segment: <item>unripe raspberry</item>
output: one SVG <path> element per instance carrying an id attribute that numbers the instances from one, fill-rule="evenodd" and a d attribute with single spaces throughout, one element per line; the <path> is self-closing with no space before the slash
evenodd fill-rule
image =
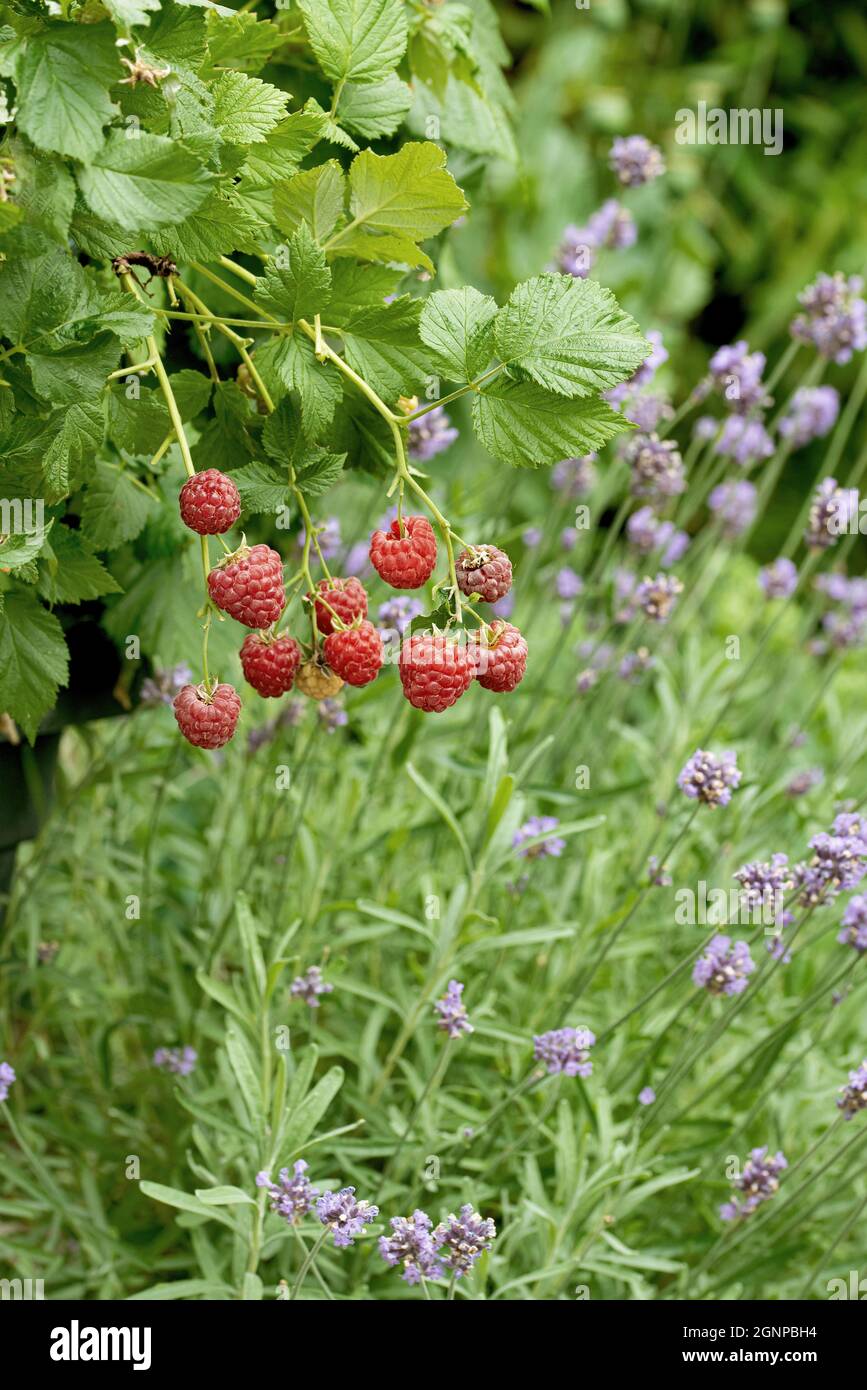
<path id="1" fill-rule="evenodd" d="M 240 657 L 244 675 L 249 684 L 263 697 L 278 697 L 291 690 L 301 659 L 301 651 L 296 640 L 287 634 L 270 640 L 257 632 L 248 634 L 241 647 Z"/>
<path id="2" fill-rule="evenodd" d="M 526 667 L 528 648 L 526 640 L 516 627 L 499 619 L 487 629 L 473 635 L 470 645 L 478 683 L 486 689 L 502 693 L 513 691 L 523 678 Z"/>
<path id="3" fill-rule="evenodd" d="M 512 584 L 512 569 L 510 559 L 502 550 L 490 545 L 469 547 L 461 553 L 456 563 L 456 573 L 458 586 L 465 595 L 479 594 L 485 602 L 495 603 L 508 593 Z"/>
<path id="4" fill-rule="evenodd" d="M 399 671 L 404 693 L 413 706 L 428 712 L 441 712 L 453 705 L 468 688 L 474 677 L 474 657 L 468 646 L 451 641 L 442 634 L 418 631 L 403 642 L 399 660 Z"/>
<path id="5" fill-rule="evenodd" d="M 226 744 L 234 734 L 241 708 L 241 701 L 233 686 L 220 683 L 209 695 L 204 686 L 185 685 L 173 701 L 174 713 L 181 732 L 188 741 L 195 746 L 208 749 L 216 749 Z"/>
<path id="6" fill-rule="evenodd" d="M 222 534 L 230 530 L 241 514 L 241 499 L 237 487 L 230 477 L 215 469 L 208 469 L 188 479 L 180 491 L 179 500 L 180 514 L 184 524 L 197 533 L 204 535 Z"/>
<path id="7" fill-rule="evenodd" d="M 395 588 L 414 589 L 422 587 L 434 571 L 437 559 L 437 542 L 430 522 L 424 516 L 410 516 L 403 519 L 403 530 L 397 518 L 392 522 L 388 532 L 377 530 L 371 535 L 370 556 L 371 563 L 384 581 Z"/>
<path id="8" fill-rule="evenodd" d="M 351 686 L 363 686 L 374 680 L 383 663 L 383 645 L 378 631 L 370 621 L 364 619 L 359 626 L 332 633 L 326 638 L 323 646 L 324 656 L 332 671 Z"/>
<path id="9" fill-rule="evenodd" d="M 308 697 L 318 701 L 336 696 L 343 685 L 343 680 L 320 661 L 314 658 L 304 663 L 299 669 L 295 682 L 296 690 Z"/>
<path id="10" fill-rule="evenodd" d="M 283 563 L 279 554 L 265 544 L 258 544 L 250 548 L 245 546 L 227 557 L 208 575 L 208 587 L 211 598 L 216 606 L 247 627 L 261 629 L 269 627 L 280 617 L 286 602 L 283 580 Z"/>
<path id="11" fill-rule="evenodd" d="M 315 611 L 318 630 L 322 635 L 328 635 L 334 630 L 332 609 L 348 628 L 358 618 L 366 618 L 368 610 L 368 599 L 365 589 L 356 577 L 331 579 L 321 579 L 317 585 Z"/>

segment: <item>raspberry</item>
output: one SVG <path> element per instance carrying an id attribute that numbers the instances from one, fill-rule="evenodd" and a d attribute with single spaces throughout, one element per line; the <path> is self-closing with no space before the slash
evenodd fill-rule
<path id="1" fill-rule="evenodd" d="M 485 631 L 475 634 L 471 642 L 476 677 L 483 688 L 498 692 L 511 692 L 520 683 L 525 673 L 528 651 L 528 644 L 519 629 L 499 619 Z"/>
<path id="2" fill-rule="evenodd" d="M 195 686 L 187 684 L 183 687 L 173 702 L 174 713 L 181 732 L 188 742 L 200 748 L 215 749 L 223 746 L 233 737 L 241 708 L 241 700 L 233 686 L 219 683 L 210 695 L 203 685 Z"/>
<path id="3" fill-rule="evenodd" d="M 348 628 L 356 618 L 366 618 L 368 610 L 368 600 L 366 592 L 358 579 L 353 576 L 347 579 L 320 580 L 318 584 L 315 608 L 317 626 L 320 634 L 327 635 L 334 631 L 332 609 Z"/>
<path id="4" fill-rule="evenodd" d="M 364 620 L 359 626 L 330 634 L 325 640 L 323 647 L 325 658 L 332 671 L 351 686 L 363 686 L 374 680 L 383 663 L 383 646 L 379 633 L 371 622 Z"/>
<path id="5" fill-rule="evenodd" d="M 485 602 L 493 603 L 504 597 L 510 590 L 512 582 L 512 569 L 509 557 L 496 547 L 489 545 L 466 548 L 457 559 L 456 570 L 458 586 L 465 595 L 478 594 Z"/>
<path id="6" fill-rule="evenodd" d="M 441 712 L 453 705 L 471 684 L 475 671 L 473 654 L 468 646 L 451 642 L 441 634 L 417 632 L 403 642 L 399 660 L 399 670 L 404 693 L 414 707 L 430 712 Z"/>
<path id="7" fill-rule="evenodd" d="M 207 576 L 209 593 L 216 606 L 247 627 L 261 629 L 271 626 L 281 615 L 286 601 L 283 583 L 283 565 L 280 555 L 265 544 L 258 544 L 250 548 L 245 546 L 228 557 Z"/>
<path id="8" fill-rule="evenodd" d="M 221 534 L 229 531 L 239 518 L 241 510 L 241 498 L 235 483 L 226 475 L 216 469 L 209 469 L 188 479 L 180 491 L 179 499 L 180 515 L 185 525 L 197 533 L 205 535 Z"/>
<path id="9" fill-rule="evenodd" d="M 373 533 L 370 544 L 370 562 L 384 581 L 395 588 L 414 589 L 422 587 L 432 574 L 437 562 L 437 542 L 430 522 L 423 516 L 404 517 L 402 533 L 400 522 L 395 518 L 388 532 L 378 530 Z"/>
<path id="10" fill-rule="evenodd" d="M 240 653 L 240 657 L 244 675 L 249 684 L 263 697 L 275 697 L 283 695 L 291 689 L 301 658 L 301 650 L 293 637 L 285 635 L 269 641 L 258 633 L 250 633 L 244 640 Z"/>
<path id="11" fill-rule="evenodd" d="M 333 697 L 339 692 L 343 685 L 343 680 L 321 661 L 314 658 L 301 666 L 296 677 L 295 685 L 297 690 L 308 697 L 318 701 Z"/>

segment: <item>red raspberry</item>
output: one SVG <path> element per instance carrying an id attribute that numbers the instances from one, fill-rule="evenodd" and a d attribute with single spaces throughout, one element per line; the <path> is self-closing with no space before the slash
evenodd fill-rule
<path id="1" fill-rule="evenodd" d="M 200 748 L 215 749 L 223 746 L 233 737 L 241 708 L 241 700 L 233 686 L 226 684 L 218 684 L 211 694 L 207 694 L 204 686 L 185 685 L 173 701 L 174 713 L 181 732 L 188 742 Z"/>
<path id="2" fill-rule="evenodd" d="M 244 547 L 228 556 L 208 575 L 208 587 L 211 598 L 216 606 L 247 627 L 261 629 L 271 626 L 282 613 L 286 600 L 283 584 L 283 565 L 280 555 L 265 544 L 258 544 L 250 548 Z"/>
<path id="3" fill-rule="evenodd" d="M 346 579 L 320 580 L 317 586 L 317 600 L 315 605 L 316 621 L 320 634 L 327 635 L 334 631 L 332 609 L 347 627 L 352 625 L 356 618 L 366 618 L 368 610 L 368 600 L 366 592 L 358 579 L 354 577 Z"/>
<path id="4" fill-rule="evenodd" d="M 301 659 L 301 651 L 296 640 L 287 634 L 269 641 L 258 632 L 248 634 L 241 647 L 240 657 L 244 675 L 249 684 L 263 697 L 278 697 L 291 690 Z"/>
<path id="5" fill-rule="evenodd" d="M 479 594 L 485 602 L 495 603 L 509 592 L 512 584 L 512 569 L 509 557 L 496 547 L 489 545 L 469 547 L 461 553 L 456 564 L 457 585 L 465 595 Z"/>
<path id="6" fill-rule="evenodd" d="M 383 649 L 381 637 L 372 623 L 365 619 L 356 627 L 332 633 L 325 639 L 323 650 L 325 658 L 332 671 L 348 684 L 356 687 L 365 685 L 374 680 L 383 663 Z"/>
<path id="7" fill-rule="evenodd" d="M 528 652 L 527 642 L 519 630 L 510 624 L 498 619 L 485 633 L 474 634 L 471 644 L 475 666 L 475 673 L 480 685 L 486 689 L 498 692 L 512 692 L 524 677 Z"/>
<path id="8" fill-rule="evenodd" d="M 200 534 L 209 535 L 226 533 L 237 521 L 241 512 L 241 499 L 237 487 L 230 477 L 215 469 L 209 469 L 188 479 L 180 491 L 179 500 L 181 518 L 186 526 Z"/>
<path id="9" fill-rule="evenodd" d="M 385 582 L 395 588 L 414 589 L 422 587 L 432 574 L 437 562 L 437 542 L 430 522 L 423 516 L 410 516 L 403 519 L 403 532 L 397 518 L 392 522 L 388 532 L 378 530 L 373 533 L 370 544 L 370 559 L 373 566 Z"/>
<path id="10" fill-rule="evenodd" d="M 403 642 L 399 660 L 399 671 L 404 693 L 414 707 L 430 712 L 441 712 L 453 705 L 469 687 L 475 674 L 474 657 L 468 646 L 451 642 L 444 635 L 426 632 L 417 632 Z"/>

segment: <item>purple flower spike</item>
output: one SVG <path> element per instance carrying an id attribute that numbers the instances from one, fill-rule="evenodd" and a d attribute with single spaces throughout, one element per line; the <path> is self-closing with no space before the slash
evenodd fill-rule
<path id="1" fill-rule="evenodd" d="M 392 1235 L 379 1238 L 379 1252 L 384 1261 L 391 1267 L 403 1266 L 402 1278 L 410 1285 L 417 1285 L 422 1278 L 438 1279 L 444 1275 L 443 1267 L 438 1258 L 432 1230 L 431 1218 L 421 1210 L 416 1210 L 411 1217 L 393 1217 L 390 1221 Z"/>
<path id="2" fill-rule="evenodd" d="M 742 479 L 720 484 L 712 490 L 708 499 L 709 509 L 719 518 L 723 535 L 729 539 L 735 539 L 749 529 L 755 519 L 757 504 L 757 490 L 751 482 Z"/>
<path id="3" fill-rule="evenodd" d="M 837 939 L 840 944 L 849 945 L 860 954 L 867 952 L 867 895 L 857 895 L 851 899 L 846 908 L 841 923 L 841 930 Z"/>
<path id="4" fill-rule="evenodd" d="M 320 966 L 310 966 L 304 975 L 295 978 L 290 987 L 290 995 L 301 998 L 311 1008 L 319 1008 L 319 995 L 332 992 L 334 985 L 324 982 Z"/>
<path id="5" fill-rule="evenodd" d="M 652 1087 L 646 1086 L 639 1092 L 638 1099 L 639 1103 L 644 1106 L 648 1106 L 652 1104 L 656 1101 L 656 1094 Z"/>
<path id="6" fill-rule="evenodd" d="M 736 764 L 736 755 L 730 751 L 723 752 L 718 757 L 709 752 L 699 749 L 690 757 L 678 777 L 677 784 L 685 795 L 713 808 L 719 805 L 728 805 L 732 791 L 739 786 L 742 775 Z"/>
<path id="7" fill-rule="evenodd" d="M 408 444 L 407 451 L 410 459 L 423 462 L 429 461 L 456 441 L 459 436 L 459 431 L 451 425 L 449 418 L 443 406 L 436 406 L 433 410 L 410 422 L 408 428 Z"/>
<path id="8" fill-rule="evenodd" d="M 159 1048 L 154 1052 L 152 1062 L 155 1067 L 177 1075 L 185 1076 L 191 1074 L 195 1068 L 198 1058 L 196 1050 L 189 1046 L 181 1048 Z"/>
<path id="9" fill-rule="evenodd" d="M 535 1059 L 543 1063 L 549 1074 L 562 1073 L 569 1076 L 589 1077 L 592 1073 L 592 1063 L 589 1056 L 589 1049 L 596 1043 L 595 1035 L 586 1027 L 567 1027 L 548 1031 L 533 1038 Z"/>
<path id="10" fill-rule="evenodd" d="M 4 1061 L 0 1063 L 0 1102 L 5 1101 L 8 1097 L 10 1086 L 18 1079 L 12 1065 Z"/>
<path id="11" fill-rule="evenodd" d="M 551 485 L 554 490 L 570 497 L 579 497 L 588 495 L 592 490 L 596 480 L 595 466 L 596 454 L 590 454 L 585 456 L 564 459 L 554 465 L 551 475 Z"/>
<path id="12" fill-rule="evenodd" d="M 379 1214 L 379 1208 L 366 1201 L 356 1202 L 355 1197 L 355 1187 L 349 1186 L 337 1192 L 326 1191 L 317 1203 L 316 1213 L 320 1222 L 331 1230 L 335 1247 L 341 1248 L 350 1247 L 354 1242 L 354 1238 L 362 1233 L 364 1226 L 374 1221 Z"/>
<path id="13" fill-rule="evenodd" d="M 777 1192 L 780 1184 L 779 1176 L 788 1166 L 787 1160 L 780 1150 L 773 1156 L 768 1155 L 768 1146 L 763 1146 L 752 1150 L 744 1165 L 742 1174 L 735 1184 L 736 1189 L 745 1195 L 742 1199 L 736 1196 L 719 1208 L 721 1219 L 728 1221 L 748 1215 Z"/>
<path id="14" fill-rule="evenodd" d="M 841 488 L 833 477 L 827 477 L 819 484 L 813 499 L 804 538 L 809 548 L 821 550 L 829 548 L 847 531 L 851 517 L 852 499 L 848 490 Z"/>
<path id="15" fill-rule="evenodd" d="M 636 590 L 636 601 L 648 618 L 655 622 L 663 622 L 668 619 L 683 588 L 681 581 L 673 576 L 659 574 L 653 579 L 645 578 Z"/>
<path id="16" fill-rule="evenodd" d="M 449 984 L 446 994 L 434 1005 L 436 1012 L 440 1015 L 437 1026 L 447 1032 L 449 1038 L 456 1039 L 464 1033 L 470 1033 L 474 1031 L 461 998 L 465 985 L 453 979 Z"/>
<path id="17" fill-rule="evenodd" d="M 693 983 L 708 990 L 710 994 L 730 996 L 740 994 L 746 989 L 749 975 L 755 968 L 747 943 L 743 941 L 732 942 L 730 937 L 723 935 L 715 935 L 695 964 L 692 975 Z"/>
<path id="18" fill-rule="evenodd" d="M 560 822 L 556 817 L 542 816 L 530 818 L 514 833 L 512 844 L 522 858 L 559 857 L 565 848 L 565 840 L 552 835 L 541 842 L 525 849 L 521 848 L 526 842 L 550 831 L 556 831 Z"/>
<path id="19" fill-rule="evenodd" d="M 782 437 L 790 439 L 794 447 L 802 447 L 814 440 L 828 434 L 836 422 L 839 411 L 839 393 L 834 387 L 826 385 L 812 388 L 802 387 L 795 392 L 790 407 L 779 421 L 779 431 Z"/>
<path id="20" fill-rule="evenodd" d="M 767 598 L 772 599 L 779 599 L 788 598 L 794 591 L 797 585 L 798 577 L 797 568 L 790 558 L 784 557 L 779 557 L 760 571 L 759 582 Z"/>
<path id="21" fill-rule="evenodd" d="M 291 1175 L 289 1169 L 284 1167 L 279 1171 L 277 1183 L 271 1182 L 270 1175 L 266 1170 L 256 1175 L 256 1187 L 268 1189 L 270 1201 L 270 1210 L 283 1217 L 290 1225 L 295 1225 L 312 1208 L 314 1200 L 319 1196 L 318 1189 L 314 1188 L 306 1176 L 308 1165 L 306 1161 L 300 1159 L 295 1162 Z"/>
<path id="22" fill-rule="evenodd" d="M 841 1088 L 841 1098 L 837 1103 L 838 1107 L 843 1111 L 845 1119 L 850 1119 L 861 1110 L 867 1108 L 867 1059 L 858 1068 L 849 1072 L 848 1084 Z"/>
<path id="23" fill-rule="evenodd" d="M 859 352 L 867 348 L 867 304 L 861 296 L 863 281 L 857 276 L 846 277 L 840 272 L 833 275 L 822 274 L 798 296 L 803 311 L 792 322 L 790 331 L 796 340 L 815 346 L 820 355 L 840 364 L 848 362 L 854 352 Z"/>
<path id="24" fill-rule="evenodd" d="M 612 145 L 609 158 L 609 164 L 622 185 L 628 187 L 637 187 L 653 180 L 665 173 L 666 167 L 661 151 L 642 135 L 634 134 L 629 136 L 616 138 Z"/>
<path id="25" fill-rule="evenodd" d="M 629 441 L 624 454 L 632 469 L 631 488 L 633 495 L 652 500 L 661 500 L 684 492 L 686 486 L 683 461 L 673 440 L 659 440 L 656 434 L 637 434 Z"/>
<path id="26" fill-rule="evenodd" d="M 468 1203 L 460 1207 L 460 1216 L 450 1214 L 445 1222 L 439 1224 L 433 1234 L 433 1240 L 439 1250 L 440 1257 L 445 1265 L 458 1279 L 470 1272 L 474 1263 L 491 1247 L 496 1235 L 496 1229 L 493 1219 L 483 1218 Z"/>

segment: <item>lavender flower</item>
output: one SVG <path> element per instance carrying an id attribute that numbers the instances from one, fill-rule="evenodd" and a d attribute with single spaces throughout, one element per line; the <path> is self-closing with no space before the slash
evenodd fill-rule
<path id="1" fill-rule="evenodd" d="M 381 605 L 378 610 L 378 620 L 381 625 L 379 632 L 384 643 L 393 642 L 403 638 L 413 619 L 422 613 L 424 606 L 421 601 L 408 595 L 399 594 L 393 597 Z"/>
<path id="2" fill-rule="evenodd" d="M 340 1249 L 353 1245 L 355 1237 L 362 1233 L 364 1226 L 374 1221 L 379 1214 L 379 1208 L 364 1200 L 357 1202 L 355 1198 L 355 1187 L 348 1186 L 335 1193 L 327 1190 L 319 1199 L 316 1208 L 316 1213 L 320 1222 L 332 1231 L 334 1245 Z"/>
<path id="3" fill-rule="evenodd" d="M 393 1217 L 390 1221 L 393 1235 L 379 1237 L 379 1253 L 389 1267 L 403 1266 L 402 1278 L 410 1285 L 416 1285 L 424 1278 L 436 1279 L 443 1276 L 443 1266 L 438 1260 L 430 1216 L 420 1210 L 416 1210 L 411 1217 Z"/>
<path id="4" fill-rule="evenodd" d="M 767 943 L 766 949 L 773 959 L 780 961 L 783 965 L 791 962 L 792 956 L 785 943 L 781 932 L 777 932 Z M 785 914 L 787 917 L 791 914 Z"/>
<path id="5" fill-rule="evenodd" d="M 333 698 L 326 698 L 317 706 L 317 715 L 320 723 L 328 734 L 334 733 L 337 728 L 344 726 L 348 723 L 348 714 L 339 701 Z"/>
<path id="6" fill-rule="evenodd" d="M 198 1055 L 195 1049 L 189 1046 L 181 1048 L 159 1048 L 153 1053 L 152 1064 L 156 1067 L 176 1075 L 185 1076 L 191 1074 L 195 1068 L 198 1059 Z"/>
<path id="7" fill-rule="evenodd" d="M 10 1087 L 17 1079 L 15 1070 L 8 1062 L 4 1061 L 0 1063 L 0 1102 L 5 1101 L 8 1096 Z"/>
<path id="8" fill-rule="evenodd" d="M 541 542 L 543 534 L 540 528 L 536 527 L 526 527 L 522 533 L 522 543 L 529 549 L 536 549 Z"/>
<path id="9" fill-rule="evenodd" d="M 591 241 L 587 228 L 581 228 L 569 223 L 565 228 L 555 257 L 554 266 L 560 273 L 583 279 L 587 277 L 594 260 L 594 245 Z"/>
<path id="10" fill-rule="evenodd" d="M 268 1189 L 270 1201 L 270 1210 L 283 1217 L 290 1225 L 294 1225 L 312 1209 L 314 1201 L 319 1195 L 318 1189 L 314 1188 L 306 1176 L 308 1165 L 306 1161 L 300 1159 L 295 1162 L 291 1175 L 288 1168 L 284 1167 L 279 1171 L 277 1183 L 271 1182 L 269 1171 L 262 1171 L 255 1177 L 256 1187 Z"/>
<path id="11" fill-rule="evenodd" d="M 811 859 L 794 866 L 794 880 L 799 892 L 799 902 L 806 907 L 820 906 L 832 901 L 841 893 L 856 887 L 867 871 L 867 844 L 863 822 L 858 816 L 843 814 L 836 818 L 830 834 L 823 832 L 810 839 L 809 846 L 813 851 Z"/>
<path id="12" fill-rule="evenodd" d="M 676 529 L 673 522 L 666 520 L 660 520 L 649 505 L 645 505 L 632 514 L 627 521 L 626 533 L 629 544 L 641 554 L 645 555 L 661 550 L 660 563 L 663 569 L 669 568 L 683 557 L 689 547 L 690 539 L 687 533 Z"/>
<path id="13" fill-rule="evenodd" d="M 634 496 L 651 499 L 662 499 L 682 493 L 686 489 L 683 461 L 673 440 L 659 440 L 655 434 L 636 434 L 626 446 L 625 456 L 632 469 L 631 489 Z"/>
<path id="14" fill-rule="evenodd" d="M 836 422 L 839 411 L 840 398 L 838 391 L 834 387 L 826 385 L 817 387 L 802 387 L 797 390 L 788 409 L 779 422 L 779 433 L 785 438 L 790 439 L 794 447 L 802 447 L 814 440 L 828 434 Z"/>
<path id="15" fill-rule="evenodd" d="M 302 998 L 311 1009 L 320 1007 L 318 996 L 333 991 L 334 985 L 324 982 L 320 967 L 314 965 L 309 967 L 304 975 L 295 978 L 290 987 L 290 996 Z"/>
<path id="16" fill-rule="evenodd" d="M 857 895 L 851 899 L 846 908 L 841 923 L 842 929 L 837 938 L 839 943 L 851 946 L 859 955 L 867 951 L 867 895 Z"/>
<path id="17" fill-rule="evenodd" d="M 529 818 L 513 835 L 512 845 L 522 858 L 559 857 L 565 848 L 565 841 L 555 836 L 549 836 L 537 844 L 531 845 L 525 849 L 521 848 L 527 841 L 556 830 L 560 822 L 556 817 L 542 816 Z"/>
<path id="18" fill-rule="evenodd" d="M 570 552 L 574 549 L 578 539 L 578 530 L 574 527 L 570 526 L 563 529 L 560 535 L 560 543 L 562 548 L 568 552 Z"/>
<path id="19" fill-rule="evenodd" d="M 760 571 L 759 582 L 768 599 L 788 598 L 794 591 L 797 585 L 798 575 L 797 566 L 787 557 L 781 556 Z"/>
<path id="20" fill-rule="evenodd" d="M 819 485 L 814 496 L 804 540 L 808 546 L 815 549 L 826 549 L 835 543 L 839 536 L 845 532 L 849 523 L 852 501 L 850 492 L 838 486 L 836 479 L 828 476 Z"/>
<path id="21" fill-rule="evenodd" d="M 409 423 L 408 430 L 407 451 L 410 459 L 423 462 L 429 461 L 456 441 L 460 432 L 452 426 L 443 406 L 437 406 L 432 410 Z"/>
<path id="22" fill-rule="evenodd" d="M 640 431 L 648 433 L 656 431 L 661 423 L 669 420 L 673 417 L 674 411 L 666 396 L 655 393 L 644 393 L 627 400 L 623 408 L 624 417 L 635 424 Z"/>
<path id="23" fill-rule="evenodd" d="M 663 887 L 671 886 L 672 879 L 665 866 L 660 861 L 657 855 L 651 855 L 647 862 L 647 873 L 649 882 L 652 886 Z"/>
<path id="24" fill-rule="evenodd" d="M 867 1059 L 858 1068 L 849 1072 L 848 1084 L 841 1088 L 841 1099 L 836 1103 L 843 1112 L 846 1120 L 850 1119 L 859 1111 L 867 1107 Z"/>
<path id="25" fill-rule="evenodd" d="M 590 246 L 602 249 L 626 249 L 635 244 L 637 237 L 637 228 L 631 212 L 615 199 L 608 199 L 589 218 L 583 231 Z"/>
<path id="26" fill-rule="evenodd" d="M 665 173 L 666 167 L 661 151 L 643 136 L 636 134 L 628 136 L 616 138 L 612 145 L 609 158 L 609 164 L 621 184 L 628 187 L 637 187 L 655 179 Z"/>
<path id="27" fill-rule="evenodd" d="M 748 1215 L 777 1192 L 779 1185 L 779 1174 L 789 1166 L 781 1150 L 770 1158 L 767 1145 L 751 1150 L 743 1169 L 743 1173 L 736 1183 L 736 1189 L 745 1194 L 745 1198 L 734 1197 L 720 1208 L 720 1216 L 727 1221 Z"/>
<path id="28" fill-rule="evenodd" d="M 447 1220 L 439 1224 L 433 1233 L 433 1239 L 443 1263 L 459 1278 L 469 1273 L 473 1265 L 492 1245 L 497 1233 L 494 1221 L 490 1218 L 482 1218 L 469 1203 L 460 1207 L 460 1215 L 449 1214 Z"/>
<path id="29" fill-rule="evenodd" d="M 510 617 L 514 609 L 515 596 L 512 590 L 495 603 L 490 605 L 490 610 L 495 617 L 506 619 Z"/>
<path id="30" fill-rule="evenodd" d="M 589 1077 L 592 1072 L 592 1063 L 589 1056 L 589 1049 L 596 1043 L 595 1035 L 586 1027 L 564 1027 L 533 1036 L 535 1059 L 544 1064 L 549 1074 L 562 1073 L 569 1076 Z"/>
<path id="31" fill-rule="evenodd" d="M 319 548 L 326 561 L 335 557 L 340 551 L 342 547 L 341 527 L 339 517 L 328 517 L 324 523 L 313 523 Z M 299 546 L 303 548 L 306 543 L 306 528 L 302 527 L 299 533 L 298 540 Z"/>
<path id="32" fill-rule="evenodd" d="M 778 852 L 772 855 L 770 861 L 750 861 L 737 870 L 732 876 L 740 884 L 742 901 L 750 911 L 773 909 L 776 917 L 780 911 L 784 894 L 793 887 L 794 881 L 787 854 Z"/>
<path id="33" fill-rule="evenodd" d="M 595 464 L 597 455 L 593 454 L 584 456 L 564 459 L 554 465 L 551 475 L 551 487 L 565 496 L 579 497 L 588 495 L 592 490 L 596 480 Z"/>
<path id="34" fill-rule="evenodd" d="M 845 277 L 841 272 L 832 275 L 823 273 L 797 297 L 804 311 L 797 315 L 790 327 L 791 334 L 798 341 L 814 345 L 821 355 L 839 364 L 844 364 L 849 361 L 853 353 L 863 351 L 867 345 L 867 304 L 860 296 L 863 284 L 860 276 Z"/>
<path id="35" fill-rule="evenodd" d="M 692 975 L 693 983 L 708 990 L 713 995 L 738 995 L 746 989 L 749 975 L 755 968 L 747 943 L 743 941 L 732 942 L 730 937 L 718 934 L 713 937 L 695 964 Z"/>
<path id="36" fill-rule="evenodd" d="M 640 583 L 636 591 L 636 601 L 649 619 L 655 622 L 663 622 L 668 619 L 679 595 L 683 590 L 683 584 L 676 577 L 659 573 L 654 579 L 646 578 Z"/>
<path id="37" fill-rule="evenodd" d="M 793 799 L 807 794 L 812 788 L 821 784 L 824 777 L 822 769 L 815 767 L 801 770 L 792 777 L 785 789 L 786 795 Z"/>
<path id="38" fill-rule="evenodd" d="M 722 483 L 711 491 L 708 501 L 708 507 L 721 519 L 723 535 L 730 539 L 735 539 L 749 529 L 755 519 L 757 504 L 757 495 L 755 486 L 747 480 L 737 480 L 730 482 Z"/>
<path id="39" fill-rule="evenodd" d="M 644 1106 L 648 1106 L 654 1103 L 656 1099 L 656 1094 L 652 1087 L 646 1086 L 639 1092 L 638 1099 L 639 1103 Z"/>
<path id="40" fill-rule="evenodd" d="M 457 1039 L 464 1033 L 474 1032 L 461 997 L 465 986 L 456 980 L 451 980 L 443 998 L 437 1001 L 434 1006 L 436 1011 L 440 1016 L 437 1023 L 438 1027 L 446 1032 L 450 1039 Z"/>
<path id="41" fill-rule="evenodd" d="M 192 669 L 185 663 L 180 663 L 174 667 L 155 671 L 152 676 L 143 679 L 139 696 L 140 704 L 145 707 L 153 707 L 163 704 L 171 706 L 175 697 L 183 686 L 192 682 Z"/>
<path id="42" fill-rule="evenodd" d="M 762 378 L 766 363 L 765 355 L 759 352 L 750 353 L 746 340 L 739 340 L 734 344 L 721 347 L 709 361 L 709 370 L 711 382 L 723 395 L 730 410 L 743 415 L 770 403 Z"/>
<path id="43" fill-rule="evenodd" d="M 626 653 L 619 664 L 618 675 L 620 679 L 632 684 L 636 684 L 640 682 L 642 676 L 655 667 L 655 658 L 647 647 L 642 646 L 633 652 Z"/>
<path id="44" fill-rule="evenodd" d="M 761 420 L 733 414 L 726 419 L 719 437 L 716 441 L 713 452 L 720 457 L 730 458 L 742 468 L 749 468 L 759 461 L 770 457 L 774 451 L 774 445 Z"/>
<path id="45" fill-rule="evenodd" d="M 570 600 L 579 596 L 583 590 L 583 580 L 571 567 L 565 566 L 558 571 L 555 581 L 555 588 L 558 597 L 564 600 Z"/>
<path id="46" fill-rule="evenodd" d="M 731 792 L 739 786 L 742 775 L 736 764 L 736 754 L 727 750 L 718 756 L 699 748 L 688 760 L 678 777 L 677 784 L 687 796 L 709 806 L 727 805 L 731 799 Z"/>
<path id="47" fill-rule="evenodd" d="M 628 397 L 633 397 L 642 388 L 651 382 L 658 368 L 668 360 L 669 354 L 663 343 L 662 335 L 658 330 L 650 329 L 645 335 L 647 340 L 651 345 L 651 350 L 629 379 L 603 393 L 603 397 L 608 403 L 618 406 Z"/>

